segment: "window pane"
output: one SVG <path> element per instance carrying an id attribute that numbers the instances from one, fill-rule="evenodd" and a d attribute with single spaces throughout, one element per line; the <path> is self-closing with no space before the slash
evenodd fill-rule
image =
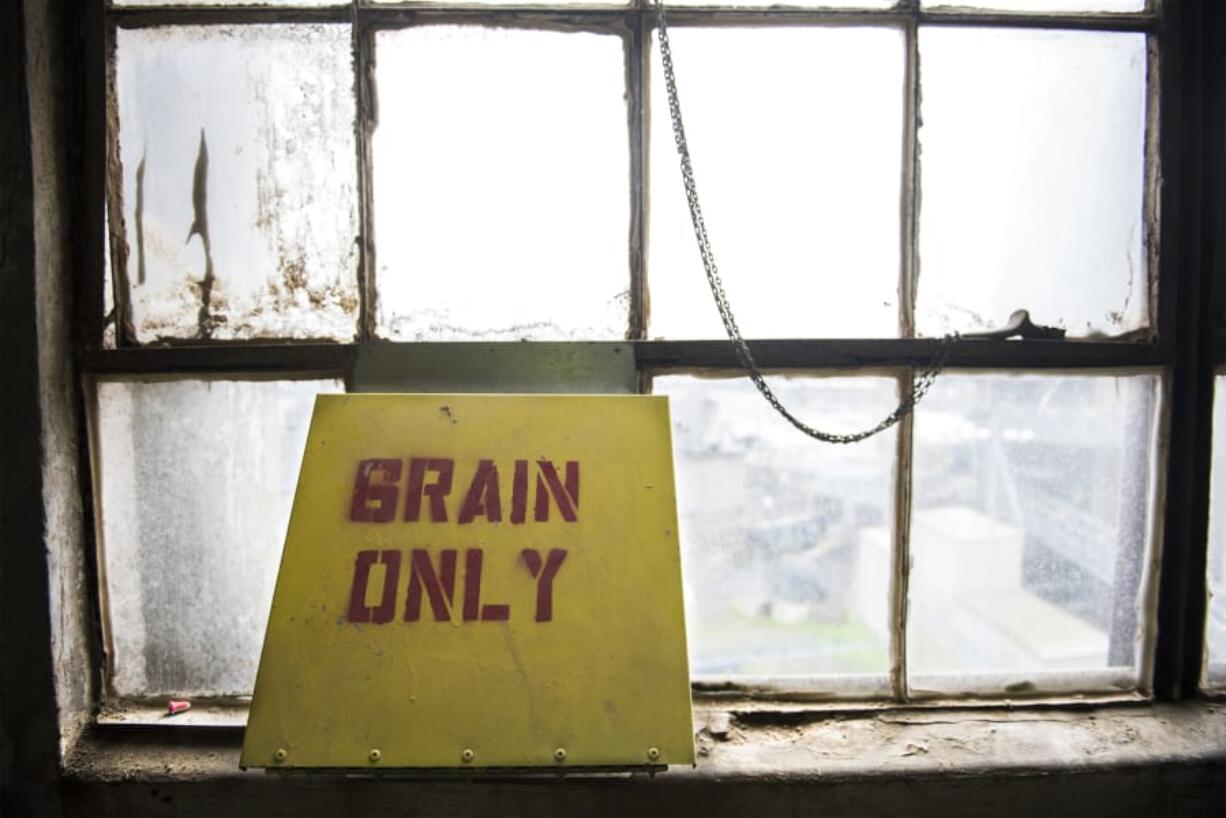
<path id="1" fill-rule="evenodd" d="M 538 0 L 447 0 L 447 6 L 501 6 L 524 5 L 540 8 L 544 5 Z M 623 7 L 629 5 L 629 0 L 550 0 L 547 7 Z M 394 5 L 415 6 L 419 5 L 438 6 L 437 0 L 369 0 L 373 5 Z"/>
<path id="2" fill-rule="evenodd" d="M 1002 326 L 1014 309 L 1028 308 L 1037 323 L 1065 327 L 1072 336 L 1117 335 L 1146 326 L 1149 320 L 1144 218 L 1146 42 L 1143 34 L 935 28 L 922 28 L 920 35 L 922 98 L 918 327 L 924 335 Z"/>
<path id="3" fill-rule="evenodd" d="M 238 6 L 245 7 L 258 6 L 272 7 L 276 6 L 301 7 L 345 6 L 350 4 L 345 0 L 110 0 L 114 6 Z"/>
<path id="4" fill-rule="evenodd" d="M 855 446 L 828 446 L 806 439 L 771 409 L 746 379 L 715 380 L 686 376 L 655 377 L 653 392 L 670 395 L 684 570 L 691 669 L 695 677 L 869 675 L 857 688 L 871 693 L 884 693 L 889 662 L 888 607 L 892 533 L 894 433 L 885 433 Z M 884 378 L 778 378 L 769 379 L 784 403 L 801 416 L 836 431 L 853 431 L 873 424 L 896 404 L 895 381 Z M 833 680 L 833 689 L 850 686 L 851 680 Z"/>
<path id="5" fill-rule="evenodd" d="M 975 2 L 964 2 L 944 0 L 922 0 L 922 5 L 927 8 L 964 10 L 971 9 L 1027 12 L 1140 12 L 1145 10 L 1145 0 L 975 0 Z"/>
<path id="6" fill-rule="evenodd" d="M 784 4 L 774 0 L 725 0 L 719 3 L 708 0 L 666 0 L 665 8 L 677 6 L 697 6 L 712 7 L 723 6 L 737 8 L 772 7 L 878 9 L 891 8 L 897 4 L 897 0 L 790 0 Z M 643 0 L 647 6 L 653 5 L 653 0 Z"/>
<path id="7" fill-rule="evenodd" d="M 176 694 L 210 695 L 251 693 L 315 393 L 344 391 L 340 380 L 260 382 L 184 380 L 155 382 L 106 381 L 98 384 L 97 437 L 105 581 L 108 605 L 114 691 L 121 696 Z"/>
<path id="8" fill-rule="evenodd" d="M 706 224 L 738 324 L 746 337 L 884 337 L 897 336 L 903 98 L 904 44 L 900 30 L 845 27 L 705 29 L 681 28 L 671 31 L 681 103 Z M 686 205 L 661 71 L 652 69 L 649 273 L 651 337 L 714 338 L 725 336 L 697 250 Z"/>
<path id="9" fill-rule="evenodd" d="M 103 238 L 103 331 L 102 346 L 106 349 L 114 349 L 117 345 L 117 331 L 114 310 L 114 280 L 112 266 L 110 235 L 108 231 Z M 103 224 L 109 224 L 109 216 L 106 206 L 104 205 Z"/>
<path id="10" fill-rule="evenodd" d="M 380 117 L 373 144 L 379 333 L 397 340 L 563 340 L 624 338 L 629 325 L 629 129 L 624 95 L 625 63 L 622 38 L 609 35 L 471 27 L 427 26 L 378 33 L 376 43 Z"/>
<path id="11" fill-rule="evenodd" d="M 134 329 L 139 342 L 152 342 L 162 338 L 312 338 L 353 339 L 358 315 L 355 117 L 350 31 L 346 25 L 248 25 L 118 30 L 117 82 L 124 209 Z"/>
<path id="12" fill-rule="evenodd" d="M 1208 607 L 1206 625 L 1206 662 L 1205 683 L 1212 688 L 1226 686 L 1226 374 L 1215 377 L 1215 395 L 1213 429 L 1211 508 L 1207 577 Z"/>
<path id="13" fill-rule="evenodd" d="M 1153 511 L 1152 484 L 1158 380 L 1155 376 L 946 375 L 916 411 L 907 658 L 913 692 L 976 690 L 1006 692 L 1135 685 L 1142 577 L 1150 555 Z"/>

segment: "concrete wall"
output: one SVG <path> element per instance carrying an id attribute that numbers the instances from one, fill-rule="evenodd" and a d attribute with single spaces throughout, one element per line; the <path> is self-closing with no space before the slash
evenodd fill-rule
<path id="1" fill-rule="evenodd" d="M 0 349 L 4 362 L 3 398 L 0 402 L 0 811 L 5 815 L 52 815 L 58 813 L 58 732 L 52 656 L 52 633 L 48 600 L 49 570 L 43 547 L 48 510 L 44 503 L 42 471 L 42 399 L 36 321 L 37 235 L 44 222 L 38 218 L 27 87 L 28 61 L 25 43 L 23 3 L 0 3 L 0 9 L 0 91 L 0 257 Z"/>
<path id="2" fill-rule="evenodd" d="M 79 465 L 82 441 L 79 385 L 72 353 L 72 261 L 70 223 L 70 196 L 64 104 L 69 95 L 65 75 L 63 2 L 27 3 L 27 56 L 35 225 L 35 292 L 45 525 L 43 539 L 48 564 L 52 646 L 62 751 L 76 742 L 89 715 L 93 689 L 88 636 L 92 623 L 85 557 L 86 550 Z"/>

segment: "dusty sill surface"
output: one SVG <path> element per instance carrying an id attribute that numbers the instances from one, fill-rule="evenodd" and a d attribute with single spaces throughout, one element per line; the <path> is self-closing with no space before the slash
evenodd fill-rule
<path id="1" fill-rule="evenodd" d="M 856 713 L 702 704 L 695 705 L 697 766 L 674 768 L 650 780 L 653 786 L 690 785 L 705 782 L 798 782 L 981 777 L 1108 771 L 1124 768 L 1209 767 L 1226 780 L 1226 701 L 1200 701 L 1175 704 L 1134 704 L 1068 709 L 892 709 Z M 337 780 L 338 775 L 274 774 L 238 769 L 242 730 L 232 715 L 200 712 L 194 725 L 145 723 L 137 719 L 100 725 L 91 730 L 66 760 L 64 776 L 70 786 L 140 783 L 225 782 L 274 789 L 287 780 Z M 504 773 L 483 776 L 475 770 L 463 773 L 462 781 L 494 780 L 503 785 L 521 780 Z M 606 785 L 610 778 L 649 781 L 645 772 L 601 775 Z M 456 775 L 436 774 L 424 779 L 456 783 Z M 596 777 L 576 772 L 564 777 L 568 783 Z M 521 779 L 540 784 L 541 775 Z M 547 771 L 544 781 L 562 777 Z"/>

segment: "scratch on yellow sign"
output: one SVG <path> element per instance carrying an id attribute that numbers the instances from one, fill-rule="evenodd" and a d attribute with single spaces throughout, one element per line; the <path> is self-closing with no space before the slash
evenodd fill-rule
<path id="1" fill-rule="evenodd" d="M 667 398 L 624 396 L 331 395 L 317 398 L 271 613 L 240 763 L 254 767 L 569 767 L 693 763 L 693 741 Z"/>

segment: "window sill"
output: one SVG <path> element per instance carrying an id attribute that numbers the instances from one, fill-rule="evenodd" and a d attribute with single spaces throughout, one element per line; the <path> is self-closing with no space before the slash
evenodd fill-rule
<path id="1" fill-rule="evenodd" d="M 67 814 L 88 814 L 102 808 L 119 813 L 159 799 L 177 814 L 290 814 L 306 809 L 348 809 L 361 802 L 375 810 L 420 808 L 424 814 L 482 814 L 493 798 L 505 799 L 508 812 L 558 809 L 563 785 L 568 814 L 602 813 L 615 801 L 630 809 L 672 809 L 673 799 L 718 797 L 710 809 L 725 813 L 742 797 L 759 799 L 745 805 L 754 814 L 792 814 L 801 798 L 827 803 L 827 816 L 843 814 L 854 801 L 857 814 L 896 814 L 917 798 L 936 804 L 960 792 L 969 799 L 984 798 L 996 806 L 958 814 L 1004 815 L 1037 813 L 1046 799 L 1059 799 L 1059 814 L 1068 814 L 1072 803 L 1094 796 L 1078 813 L 1217 815 L 1226 799 L 1226 701 L 1197 701 L 1174 704 L 1094 706 L 1077 709 L 996 709 L 886 710 L 852 713 L 700 703 L 694 707 L 698 764 L 652 778 L 642 773 L 513 776 L 506 773 L 383 778 L 299 774 L 281 775 L 237 769 L 243 728 L 231 725 L 185 729 L 114 723 L 96 726 L 69 757 L 64 770 Z M 873 799 L 902 798 L 893 809 Z"/>

